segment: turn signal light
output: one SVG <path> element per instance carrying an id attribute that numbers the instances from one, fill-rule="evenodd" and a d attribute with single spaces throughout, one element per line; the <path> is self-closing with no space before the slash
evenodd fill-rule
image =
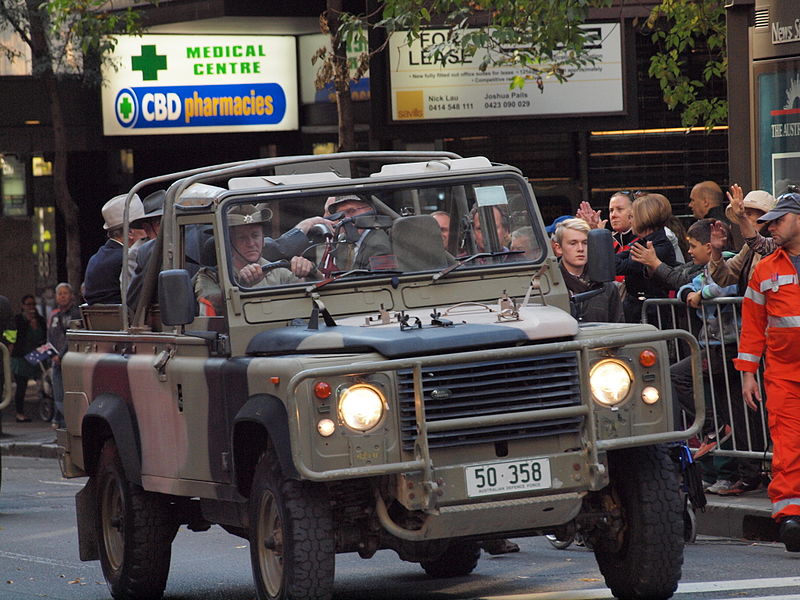
<path id="1" fill-rule="evenodd" d="M 328 398 L 331 396 L 332 392 L 331 386 L 327 382 L 321 381 L 314 384 L 314 393 L 316 397 L 323 400 Z"/>
<path id="2" fill-rule="evenodd" d="M 657 356 L 655 352 L 651 350 L 647 349 L 642 351 L 639 356 L 639 360 L 641 365 L 645 367 L 651 367 L 655 365 L 657 361 Z"/>

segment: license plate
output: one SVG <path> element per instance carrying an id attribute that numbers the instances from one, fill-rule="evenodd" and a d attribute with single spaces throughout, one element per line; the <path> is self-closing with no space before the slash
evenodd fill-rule
<path id="1" fill-rule="evenodd" d="M 528 459 L 484 464 L 477 466 L 470 466 L 465 468 L 467 491 L 469 497 L 510 493 L 522 491 L 545 489 L 551 487 L 551 477 L 549 459 Z"/>

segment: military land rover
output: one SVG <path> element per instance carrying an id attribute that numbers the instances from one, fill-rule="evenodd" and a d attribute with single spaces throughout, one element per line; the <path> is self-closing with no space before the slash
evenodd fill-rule
<path id="1" fill-rule="evenodd" d="M 89 476 L 76 501 L 81 560 L 99 560 L 114 598 L 159 598 L 166 586 L 173 538 L 181 525 L 198 532 L 215 525 L 248 540 L 258 599 L 326 599 L 333 594 L 335 553 L 356 552 L 365 559 L 387 548 L 436 577 L 466 576 L 477 566 L 482 542 L 493 539 L 578 532 L 590 542 L 607 585 L 619 599 L 670 598 L 680 578 L 683 555 L 683 500 L 678 471 L 666 446 L 698 431 L 703 412 L 701 392 L 696 393 L 697 419 L 687 431 L 675 431 L 666 340 L 679 338 L 695 355 L 695 390 L 700 390 L 696 344 L 689 334 L 642 325 L 581 323 L 571 316 L 569 297 L 527 180 L 513 167 L 446 153 L 367 152 L 254 160 L 187 171 L 142 181 L 129 194 L 167 188 L 164 217 L 135 304 L 84 306 L 82 328 L 71 330 L 63 366 L 67 428 L 59 432 L 65 476 Z"/>

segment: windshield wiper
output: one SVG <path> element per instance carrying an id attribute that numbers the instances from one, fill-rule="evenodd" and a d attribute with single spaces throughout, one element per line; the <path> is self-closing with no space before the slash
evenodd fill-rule
<path id="1" fill-rule="evenodd" d="M 337 274 L 313 283 L 305 288 L 305 292 L 309 294 L 335 281 L 354 275 L 395 275 L 402 274 L 404 271 L 396 270 L 372 270 L 360 268 L 358 269 L 354 269 Z"/>
<path id="2" fill-rule="evenodd" d="M 474 254 L 463 258 L 433 275 L 432 280 L 435 282 L 465 264 L 479 258 L 483 258 L 503 256 L 515 254 L 520 254 L 524 253 L 524 250 L 502 250 L 504 251 L 490 252 L 483 252 Z"/>

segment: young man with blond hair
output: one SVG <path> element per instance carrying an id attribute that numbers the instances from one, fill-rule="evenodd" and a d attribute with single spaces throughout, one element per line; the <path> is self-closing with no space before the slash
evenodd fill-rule
<path id="1" fill-rule="evenodd" d="M 622 307 L 616 285 L 612 282 L 593 282 L 583 277 L 588 259 L 588 234 L 591 227 L 582 219 L 566 219 L 558 224 L 553 236 L 553 247 L 559 259 L 560 268 L 571 297 L 577 294 L 594 290 L 602 289 L 598 294 L 584 301 L 575 303 L 573 312 L 579 321 L 588 322 L 623 322 Z"/>

